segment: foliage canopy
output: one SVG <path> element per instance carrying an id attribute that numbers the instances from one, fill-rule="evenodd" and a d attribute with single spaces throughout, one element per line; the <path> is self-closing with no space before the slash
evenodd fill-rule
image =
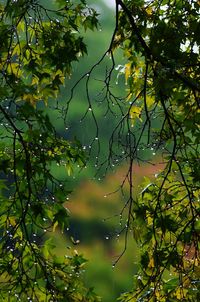
<path id="1" fill-rule="evenodd" d="M 69 251 L 64 259 L 57 257 L 53 251 L 53 243 L 45 236 L 47 232 L 55 231 L 57 226 L 64 230 L 68 225 L 68 214 L 62 204 L 69 192 L 65 183 L 55 175 L 54 170 L 57 166 L 66 166 L 66 172 L 70 173 L 75 163 L 84 166 L 85 162 L 85 156 L 79 141 L 70 142 L 59 135 L 45 112 L 45 107 L 48 103 L 49 98 L 56 98 L 60 88 L 64 83 L 66 75 L 70 77 L 72 62 L 78 60 L 86 51 L 86 46 L 78 31 L 79 27 L 93 28 L 97 25 L 96 12 L 92 9 L 87 7 L 85 1 L 75 4 L 68 1 L 63 7 L 61 0 L 46 4 L 38 1 L 0 1 L 0 83 L 0 109 L 1 129 L 0 158 L 1 221 L 0 230 L 0 301 L 67 301 L 97 301 L 98 299 L 91 290 L 84 287 L 80 278 L 85 260 L 79 255 Z M 58 109 L 58 104 L 54 101 L 52 112 Z"/>
<path id="2" fill-rule="evenodd" d="M 129 195 L 120 214 L 126 247 L 130 231 L 141 246 L 140 270 L 135 278 L 133 291 L 122 295 L 120 299 L 125 302 L 130 301 L 199 301 L 199 230 L 200 166 L 199 157 L 200 126 L 199 73 L 199 33 L 200 27 L 199 18 L 200 6 L 198 1 L 165 0 L 161 1 L 142 1 L 116 0 L 116 23 L 109 47 L 102 57 L 80 80 L 86 79 L 86 88 L 88 100 L 88 111 L 92 111 L 95 126 L 98 131 L 98 126 L 89 92 L 90 84 L 94 70 L 109 54 L 111 62 L 106 71 L 101 94 L 107 110 L 118 118 L 118 122 L 110 138 L 108 158 L 100 167 L 110 167 L 125 161 L 129 163 L 127 174 L 120 188 L 123 195 L 125 183 L 129 183 Z M 66 212 L 62 205 L 68 192 L 65 184 L 53 174 L 55 166 L 64 165 L 70 174 L 74 163 L 84 167 L 85 156 L 79 141 L 69 142 L 59 135 L 45 112 L 45 108 L 50 98 L 56 98 L 61 85 L 65 83 L 65 77 L 71 75 L 72 63 L 88 52 L 79 30 L 95 29 L 97 25 L 97 14 L 93 8 L 87 6 L 85 1 L 53 1 L 47 5 L 35 0 L 26 1 L 0 1 L 0 37 L 1 41 L 0 74 L 0 97 L 1 139 L 0 148 L 1 188 L 0 265 L 0 297 L 9 301 L 29 300 L 38 301 L 99 301 L 91 290 L 87 291 L 79 278 L 84 260 L 80 255 L 68 255 L 64 261 L 53 255 L 51 243 L 45 236 L 45 232 L 66 227 L 68 223 Z M 163 163 L 163 168 L 152 183 L 146 178 L 140 196 L 134 197 L 133 166 L 134 161 L 143 162 L 152 158 L 141 158 L 138 151 L 146 148 L 159 155 Z M 113 87 L 114 69 L 119 68 L 119 74 L 124 77 L 126 97 L 114 95 Z M 74 99 L 70 98 L 64 109 L 55 100 L 52 109 L 57 110 L 66 120 L 68 112 L 68 105 Z M 122 49 L 126 64 L 120 68 L 116 66 L 115 57 L 118 49 Z M 72 88 L 72 95 L 77 86 L 80 81 Z M 113 103 L 118 111 L 113 111 Z"/>
<path id="3" fill-rule="evenodd" d="M 129 167 L 125 181 L 129 183 L 130 193 L 125 207 L 128 211 L 127 218 L 124 225 L 125 237 L 131 230 L 141 247 L 141 270 L 135 278 L 135 284 L 133 292 L 122 295 L 121 301 L 199 301 L 199 214 L 200 180 L 199 167 L 200 117 L 199 80 L 200 76 L 199 43 L 199 17 L 200 7 L 198 1 L 125 1 L 117 0 L 116 5 L 116 25 L 109 50 L 112 60 L 112 65 L 109 76 L 110 81 L 115 63 L 114 58 L 116 49 L 121 48 L 127 62 L 121 71 L 124 75 L 127 86 L 127 97 L 122 105 L 120 99 L 114 98 L 118 105 L 127 108 L 122 116 L 111 140 L 110 147 L 110 160 L 114 162 L 113 152 L 115 138 L 119 139 L 119 148 L 123 148 L 123 159 L 129 160 Z M 133 161 L 143 162 L 145 158 L 140 158 L 137 151 L 142 148 L 152 150 L 153 154 L 159 154 L 163 163 L 163 169 L 152 182 L 146 178 L 140 196 L 134 197 L 133 166 Z M 106 85 L 108 94 L 112 91 L 108 81 Z M 125 135 L 125 144 L 123 139 Z"/>

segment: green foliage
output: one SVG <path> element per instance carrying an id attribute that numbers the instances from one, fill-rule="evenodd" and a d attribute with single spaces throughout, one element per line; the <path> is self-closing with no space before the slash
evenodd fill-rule
<path id="1" fill-rule="evenodd" d="M 69 1 L 53 1 L 45 6 L 41 1 L 1 1 L 0 8 L 0 80 L 1 84 L 0 97 L 1 140 L 0 145 L 0 218 L 0 301 L 100 301 L 93 291 L 85 288 L 81 279 L 85 260 L 75 252 L 68 252 L 65 258 L 61 259 L 55 255 L 51 241 L 48 237 L 49 233 L 55 231 L 58 226 L 63 231 L 68 225 L 68 213 L 63 204 L 67 195 L 70 191 L 64 181 L 55 175 L 54 171 L 57 166 L 66 168 L 66 174 L 71 174 L 74 165 L 84 166 L 86 157 L 80 143 L 76 140 L 70 142 L 58 134 L 54 125 L 45 111 L 49 98 L 56 97 L 67 76 L 71 75 L 72 62 L 76 61 L 86 52 L 86 46 L 78 31 L 81 27 L 93 29 L 97 26 L 96 12 L 86 6 L 84 0 L 73 4 Z M 59 111 L 59 105 L 54 101 L 53 111 Z"/>
<path id="2" fill-rule="evenodd" d="M 135 277 L 133 292 L 122 294 L 120 300 L 125 301 L 199 301 L 199 209 L 200 188 L 199 159 L 200 118 L 199 85 L 199 1 L 142 1 L 116 0 L 116 24 L 110 45 L 103 56 L 82 79 L 86 78 L 86 90 L 88 106 L 85 116 L 90 112 L 95 124 L 97 148 L 100 151 L 99 138 L 99 130 L 90 93 L 89 84 L 94 70 L 109 55 L 111 60 L 106 72 L 102 94 L 109 114 L 113 114 L 118 120 L 109 141 L 109 156 L 101 166 L 111 167 L 125 160 L 129 162 L 129 168 L 120 189 L 126 202 L 120 214 L 121 233 L 125 233 L 125 252 L 127 244 L 128 232 L 131 231 L 141 248 L 140 270 Z M 1 121 L 0 168 L 1 177 L 0 188 L 1 214 L 0 235 L 0 296 L 2 300 L 17 301 L 21 300 L 44 301 L 99 301 L 91 290 L 87 291 L 79 278 L 85 261 L 76 251 L 62 260 L 54 255 L 51 240 L 47 239 L 46 233 L 56 230 L 57 226 L 64 230 L 68 225 L 68 214 L 63 205 L 64 198 L 71 191 L 59 177 L 55 176 L 55 167 L 66 167 L 66 174 L 71 175 L 74 165 L 85 166 L 85 156 L 80 143 L 76 140 L 70 142 L 61 137 L 47 115 L 45 106 L 63 116 L 65 125 L 70 100 L 63 109 L 54 101 L 53 109 L 49 105 L 49 98 L 55 99 L 60 91 L 60 86 L 65 84 L 65 78 L 71 76 L 72 64 L 88 52 L 80 31 L 97 28 L 97 14 L 94 9 L 87 7 L 86 1 L 67 1 L 59 0 L 50 2 L 30 0 L 0 1 L 0 117 Z M 134 160 L 145 161 L 137 153 L 141 150 L 149 149 L 154 154 L 159 153 L 162 163 L 162 168 L 153 181 L 146 179 L 140 195 L 135 199 L 134 192 Z M 111 78 L 116 67 L 120 75 L 124 74 L 127 96 L 115 96 Z M 115 53 L 119 48 L 123 51 L 126 65 L 115 66 Z M 129 196 L 124 190 L 128 183 Z M 118 111 L 111 109 L 115 104 Z"/>

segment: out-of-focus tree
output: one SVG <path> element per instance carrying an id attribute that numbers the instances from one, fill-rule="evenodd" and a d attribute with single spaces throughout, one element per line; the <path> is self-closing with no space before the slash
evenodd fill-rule
<path id="1" fill-rule="evenodd" d="M 64 259 L 57 257 L 53 250 L 51 239 L 47 239 L 46 234 L 55 231 L 57 227 L 64 229 L 68 224 L 68 214 L 63 204 L 69 191 L 66 183 L 54 175 L 54 168 L 58 166 L 64 166 L 67 174 L 71 173 L 74 164 L 84 166 L 86 161 L 83 149 L 78 141 L 67 141 L 57 133 L 56 129 L 45 112 L 45 106 L 49 106 L 48 102 L 51 97 L 55 99 L 66 78 L 70 76 L 72 63 L 79 60 L 87 51 L 86 46 L 79 32 L 80 28 L 93 29 L 97 26 L 97 14 L 92 8 L 88 8 L 85 1 L 50 1 L 49 3 L 35 0 L 0 1 L 0 116 L 1 124 L 0 133 L 1 137 L 0 146 L 0 218 L 0 301 L 99 301 L 92 290 L 84 287 L 81 277 L 85 261 L 82 256 L 68 250 Z M 60 111 L 59 105 L 55 100 L 50 112 Z"/>

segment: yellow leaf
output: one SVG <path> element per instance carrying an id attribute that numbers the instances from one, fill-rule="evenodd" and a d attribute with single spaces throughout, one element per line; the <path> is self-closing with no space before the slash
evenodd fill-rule
<path id="1" fill-rule="evenodd" d="M 71 176 L 73 172 L 73 168 L 72 167 L 69 163 L 65 165 L 68 175 Z"/>
<path id="2" fill-rule="evenodd" d="M 148 14 L 149 16 L 152 15 L 152 7 L 148 6 L 146 9 L 147 16 Z"/>
<path id="3" fill-rule="evenodd" d="M 20 31 L 24 32 L 25 30 L 25 22 L 24 21 L 20 21 L 17 25 L 17 30 Z"/>
<path id="4" fill-rule="evenodd" d="M 24 94 L 22 97 L 23 100 L 28 102 L 32 105 L 35 106 L 36 104 L 36 96 L 31 94 Z"/>
<path id="5" fill-rule="evenodd" d="M 147 221 L 148 225 L 152 225 L 153 223 L 153 219 L 149 214 L 147 217 Z"/>
<path id="6" fill-rule="evenodd" d="M 39 78 L 36 76 L 34 76 L 32 80 L 32 83 L 30 84 L 35 85 L 36 84 L 37 86 L 39 82 Z"/>
<path id="7" fill-rule="evenodd" d="M 176 291 L 175 296 L 176 294 L 176 298 L 179 300 L 183 300 L 182 299 L 186 298 L 187 294 L 188 291 L 186 289 L 179 287 Z"/>
<path id="8" fill-rule="evenodd" d="M 136 66 L 135 65 L 134 74 L 134 75 L 136 81 L 139 77 L 141 72 L 140 67 Z"/>
<path id="9" fill-rule="evenodd" d="M 17 44 L 17 46 L 16 44 L 13 50 L 12 55 L 12 56 L 17 55 L 19 55 L 21 52 L 21 45 Z"/>
<path id="10" fill-rule="evenodd" d="M 129 101 L 133 95 L 134 94 L 130 92 L 127 97 L 127 101 Z"/>
<path id="11" fill-rule="evenodd" d="M 16 222 L 15 217 L 11 216 L 13 217 L 9 217 L 9 220 L 7 220 L 7 223 L 13 226 L 17 225 L 16 224 Z"/>
<path id="12" fill-rule="evenodd" d="M 7 67 L 7 71 L 9 74 L 13 74 L 19 77 L 20 75 L 21 77 L 22 72 L 20 68 L 18 63 L 10 63 Z"/>
<path id="13" fill-rule="evenodd" d="M 130 77 L 131 73 L 131 63 L 127 63 L 126 65 L 125 63 L 125 77 L 126 85 L 129 77 Z"/>
<path id="14" fill-rule="evenodd" d="M 62 84 L 64 84 L 65 78 L 64 73 L 59 69 L 58 69 L 55 74 L 56 77 L 58 75 L 59 76 L 59 80 L 60 80 Z"/>
<path id="15" fill-rule="evenodd" d="M 154 103 L 154 98 L 152 96 L 146 95 L 146 103 L 148 108 L 150 108 Z"/>
<path id="16" fill-rule="evenodd" d="M 53 225 L 53 230 L 52 228 L 53 232 L 55 232 L 56 228 L 58 225 L 58 221 L 56 221 Z"/>
<path id="17" fill-rule="evenodd" d="M 142 121 L 141 117 L 142 107 L 134 106 L 132 106 L 129 113 L 130 113 L 130 117 L 132 121 L 131 120 L 132 124 L 132 128 L 134 125 L 136 120 L 139 119 L 141 121 Z"/>
<path id="18" fill-rule="evenodd" d="M 149 262 L 148 267 L 150 268 L 154 268 L 155 266 L 153 257 L 152 257 Z"/>

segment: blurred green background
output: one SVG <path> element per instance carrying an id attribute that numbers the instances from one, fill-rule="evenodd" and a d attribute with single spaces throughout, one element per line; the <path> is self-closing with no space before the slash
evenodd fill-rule
<path id="1" fill-rule="evenodd" d="M 128 185 L 124 197 L 118 192 L 110 194 L 120 186 L 126 174 L 127 168 L 126 163 L 115 167 L 104 176 L 104 171 L 97 174 L 97 165 L 108 155 L 109 139 L 117 121 L 118 108 L 113 106 L 113 115 L 107 112 L 107 107 L 103 92 L 103 81 L 112 63 L 110 56 L 105 56 L 105 58 L 92 74 L 88 88 L 93 111 L 87 110 L 89 105 L 86 90 L 87 76 L 76 86 L 69 108 L 66 123 L 54 112 L 53 116 L 51 108 L 49 114 L 61 135 L 70 140 L 77 138 L 83 145 L 87 152 L 91 152 L 86 168 L 80 172 L 78 166 L 71 177 L 66 177 L 66 170 L 55 167 L 54 173 L 61 178 L 66 179 L 66 184 L 73 193 L 66 198 L 66 207 L 70 212 L 70 227 L 62 234 L 57 231 L 53 236 L 57 254 L 66 254 L 66 247 L 73 241 L 72 248 L 82 254 L 88 261 L 84 277 L 86 284 L 90 287 L 94 287 L 97 294 L 101 296 L 103 302 L 116 301 L 120 294 L 131 289 L 133 277 L 138 268 L 139 250 L 130 232 L 125 253 L 119 258 L 125 249 L 126 242 L 122 228 L 120 213 L 124 206 L 128 192 Z M 99 13 L 100 26 L 96 32 L 83 32 L 88 49 L 88 55 L 81 59 L 74 67 L 72 77 L 66 81 L 58 100 L 60 104 L 66 106 L 71 94 L 71 88 L 102 56 L 108 49 L 115 23 L 115 11 L 110 5 L 112 1 L 97 0 L 99 1 L 88 1 Z M 115 95 L 122 98 L 125 94 L 123 82 L 123 77 L 118 74 L 121 67 L 124 63 L 123 55 L 118 51 L 115 64 L 118 69 L 114 70 L 111 83 L 113 83 L 112 90 Z M 136 175 L 134 180 L 136 193 L 143 179 L 143 175 L 153 177 L 158 170 L 160 166 L 141 166 L 135 165 L 134 170 Z M 141 156 L 147 154 L 147 150 L 140 150 Z M 99 123 L 97 127 L 92 112 Z M 53 107 L 55 99 L 51 101 Z M 115 266 L 112 265 L 119 259 Z"/>

